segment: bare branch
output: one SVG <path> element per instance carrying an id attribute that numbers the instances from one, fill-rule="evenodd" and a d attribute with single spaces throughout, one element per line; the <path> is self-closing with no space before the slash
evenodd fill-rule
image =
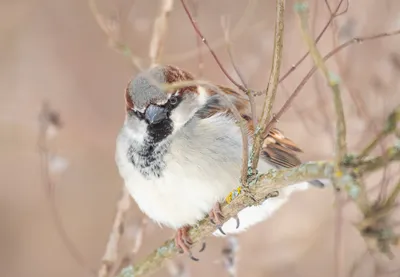
<path id="1" fill-rule="evenodd" d="M 131 197 L 127 189 L 124 187 L 122 191 L 122 195 L 117 205 L 117 210 L 111 232 L 110 233 L 109 238 L 104 255 L 103 256 L 100 268 L 98 272 L 98 277 L 106 277 L 111 276 L 111 273 L 114 272 L 116 264 L 119 258 L 119 243 L 124 233 L 125 218 L 131 204 Z"/>
<path id="2" fill-rule="evenodd" d="M 385 126 L 370 143 L 366 146 L 364 150 L 361 151 L 361 153 L 358 158 L 361 159 L 365 158 L 377 145 L 379 142 L 389 135 L 395 132 L 397 124 L 400 120 L 400 106 L 394 110 L 388 118 L 387 123 L 386 121 Z"/>
<path id="3" fill-rule="evenodd" d="M 341 95 L 339 84 L 339 77 L 333 73 L 328 70 L 322 57 L 310 35 L 308 23 L 308 8 L 307 4 L 299 2 L 301 3 L 296 4 L 296 11 L 299 16 L 302 34 L 305 41 L 308 46 L 310 52 L 316 66 L 321 70 L 331 89 L 333 93 L 334 99 L 334 104 L 336 112 L 337 117 L 336 126 L 336 161 L 339 166 L 344 157 L 347 152 L 346 135 L 346 126 L 342 100 Z"/>
<path id="4" fill-rule="evenodd" d="M 318 36 L 315 41 L 315 44 L 317 44 L 320 40 L 324 34 L 335 17 L 336 17 L 342 14 L 344 13 L 340 13 L 340 14 L 338 12 L 344 0 L 340 0 L 335 10 L 332 14 L 328 21 Z M 279 83 L 283 82 L 303 61 L 307 58 L 310 53 L 311 52 L 307 52 L 301 57 L 299 61 L 295 64 L 280 78 Z M 347 10 L 347 7 L 346 9 L 344 12 L 348 11 Z"/>
<path id="5" fill-rule="evenodd" d="M 214 51 L 209 44 L 207 40 L 202 33 L 199 28 L 195 20 L 189 10 L 185 2 L 185 0 L 181 0 L 182 5 L 195 31 L 202 41 L 207 47 L 214 59 L 217 63 L 221 70 L 230 81 L 243 92 L 246 92 L 246 88 L 241 85 L 234 80 L 230 75 L 222 64 L 218 57 Z"/>
<path id="6" fill-rule="evenodd" d="M 37 142 L 40 157 L 41 173 L 42 181 L 47 194 L 52 218 L 57 232 L 66 248 L 75 261 L 93 277 L 95 274 L 95 270 L 91 268 L 86 260 L 66 231 L 59 214 L 54 196 L 54 185 L 49 169 L 49 161 L 50 151 L 48 145 L 48 132 L 50 128 L 60 128 L 62 124 L 58 113 L 49 107 L 48 103 L 43 103 L 39 118 L 39 136 Z"/>
<path id="7" fill-rule="evenodd" d="M 164 41 L 166 36 L 168 24 L 168 18 L 173 6 L 174 0 L 162 0 L 161 10 L 159 15 L 156 19 L 154 23 L 153 34 L 149 50 L 149 55 L 152 67 L 160 63 L 161 56 L 163 47 L 165 42 Z"/>
<path id="8" fill-rule="evenodd" d="M 196 41 L 196 45 L 198 53 L 197 52 L 198 68 L 198 77 L 201 78 L 203 77 L 204 64 L 203 57 L 202 42 L 200 37 L 196 34 L 195 33 Z M 191 1 L 193 8 L 193 17 L 196 21 L 198 14 L 198 5 L 199 0 L 193 0 Z"/>
<path id="9" fill-rule="evenodd" d="M 249 189 L 258 201 L 262 202 L 274 192 L 283 188 L 291 184 L 317 179 L 331 178 L 335 170 L 335 163 L 331 161 L 319 161 L 306 163 L 294 168 L 278 170 L 271 170 L 264 174 L 259 174 L 255 180 L 254 184 Z M 142 261 L 130 267 L 130 271 L 137 277 L 151 274 L 158 270 L 166 260 L 178 254 L 178 250 L 175 245 L 174 239 L 170 239 L 154 251 Z M 360 172 L 369 173 L 379 169 L 394 161 L 400 161 L 400 148 L 393 147 L 388 149 L 389 155 L 384 158 L 380 156 L 364 161 L 356 161 L 343 166 L 356 169 Z M 248 206 L 254 205 L 254 202 L 242 193 L 235 197 L 229 204 L 225 203 L 221 204 L 221 210 L 225 217 L 224 222 L 234 216 L 241 210 Z M 211 236 L 215 230 L 215 226 L 206 218 L 201 221 L 189 231 L 190 238 L 195 244 L 204 240 L 205 237 Z M 120 274 L 119 277 L 124 276 Z"/>
<path id="10" fill-rule="evenodd" d="M 284 26 L 284 22 L 285 0 L 276 0 L 276 13 L 274 47 L 273 53 L 272 66 L 265 98 L 264 105 L 261 117 L 260 122 L 255 131 L 254 140 L 252 151 L 249 163 L 252 171 L 249 173 L 254 173 L 257 167 L 259 159 L 262 142 L 266 135 L 269 131 L 267 124 L 270 120 L 272 115 L 272 109 L 274 102 L 278 84 L 279 80 L 280 69 L 282 61 L 283 43 Z"/>
<path id="11" fill-rule="evenodd" d="M 344 49 L 349 46 L 356 43 L 361 43 L 377 39 L 398 35 L 400 34 L 400 29 L 390 32 L 386 32 L 380 33 L 373 35 L 367 36 L 355 37 L 343 43 L 323 57 L 323 61 L 326 61 L 336 54 Z M 317 70 L 315 65 L 306 75 L 295 89 L 291 95 L 284 104 L 278 112 L 274 117 L 274 121 L 272 121 L 268 124 L 267 128 L 271 128 L 272 124 L 276 122 L 290 106 L 296 97 L 300 92 L 304 86 Z"/>
<path id="12" fill-rule="evenodd" d="M 242 83 L 242 84 L 246 89 L 246 93 L 249 99 L 250 106 L 253 123 L 254 126 L 257 126 L 258 121 L 257 118 L 257 114 L 256 107 L 254 99 L 254 94 L 249 88 L 246 81 L 245 82 L 244 77 L 236 63 L 234 58 L 233 51 L 231 45 L 230 35 L 229 28 L 229 21 L 227 17 L 223 17 L 222 19 L 221 17 L 221 24 L 224 32 L 224 36 L 226 44 L 227 51 L 232 65 L 235 71 Z"/>
<path id="13" fill-rule="evenodd" d="M 111 21 L 106 19 L 99 11 L 95 0 L 88 0 L 90 9 L 92 13 L 95 18 L 97 23 L 106 35 L 108 39 L 108 42 L 111 48 L 117 52 L 122 54 L 130 58 L 131 62 L 135 69 L 139 71 L 143 71 L 142 60 L 138 57 L 134 55 L 129 47 L 120 40 L 120 22 Z"/>

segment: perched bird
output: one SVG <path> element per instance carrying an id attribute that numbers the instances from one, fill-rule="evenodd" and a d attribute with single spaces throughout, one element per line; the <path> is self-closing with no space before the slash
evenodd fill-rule
<path id="1" fill-rule="evenodd" d="M 129 82 L 125 93 L 126 107 L 125 121 L 117 139 L 116 148 L 116 163 L 127 188 L 141 210 L 154 221 L 177 230 L 175 238 L 176 245 L 193 258 L 189 249 L 190 240 L 187 235 L 188 229 L 209 214 L 212 219 L 226 233 L 239 232 L 266 218 L 287 201 L 289 195 L 294 191 L 308 188 L 308 182 L 286 187 L 279 192 L 279 196 L 265 201 L 262 205 L 246 208 L 239 213 L 240 223 L 239 228 L 233 218 L 229 220 L 221 227 L 219 204 L 228 194 L 239 186 L 239 182 L 242 162 L 242 141 L 240 128 L 225 99 L 215 91 L 207 87 L 192 85 L 171 91 L 165 91 L 160 86 L 176 82 L 195 80 L 191 74 L 174 66 L 157 66 L 139 74 Z M 264 141 L 258 169 L 262 173 L 270 169 L 294 167 L 301 163 L 295 152 L 301 152 L 294 142 L 287 138 L 277 129 L 272 129 Z M 216 86 L 223 91 L 246 120 L 250 144 L 254 127 L 247 110 L 249 101 L 233 90 L 222 86 Z M 316 186 L 324 186 L 320 181 L 312 181 Z"/>

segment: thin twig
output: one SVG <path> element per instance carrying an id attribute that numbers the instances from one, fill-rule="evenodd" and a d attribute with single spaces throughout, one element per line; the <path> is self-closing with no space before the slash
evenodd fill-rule
<path id="1" fill-rule="evenodd" d="M 241 85 L 234 80 L 230 75 L 222 64 L 218 57 L 214 51 L 209 44 L 207 40 L 200 30 L 194 18 L 190 12 L 185 2 L 185 0 L 181 0 L 182 5 L 194 29 L 197 34 L 201 39 L 202 41 L 207 47 L 214 59 L 217 63 L 221 70 L 230 81 L 243 92 L 246 92 L 246 88 Z"/>
<path id="2" fill-rule="evenodd" d="M 242 73 L 237 65 L 235 61 L 231 44 L 229 28 L 230 25 L 227 17 L 223 17 L 222 19 L 221 17 L 221 22 L 222 28 L 224 32 L 224 36 L 226 44 L 227 51 L 232 65 L 242 84 L 246 89 L 246 93 L 249 99 L 251 114 L 252 116 L 253 126 L 257 126 L 258 122 L 257 117 L 256 104 L 255 106 L 254 96 L 253 92 L 249 89 L 247 82 L 244 79 L 244 77 Z"/>
<path id="3" fill-rule="evenodd" d="M 249 29 L 256 29 L 260 27 L 265 25 L 265 20 L 261 20 L 255 23 L 249 23 L 248 21 L 252 20 L 256 11 L 258 7 L 258 0 L 249 0 L 244 10 L 242 15 L 232 28 L 232 39 L 238 38 Z M 175 63 L 194 58 L 198 55 L 197 49 L 193 49 L 186 52 L 181 52 L 173 54 L 166 55 L 166 59 Z M 224 46 L 225 42 L 223 38 L 217 38 L 208 44 L 214 51 L 219 48 Z M 201 47 L 202 51 L 209 49 L 204 43 Z"/>
<path id="4" fill-rule="evenodd" d="M 362 150 L 360 155 L 358 156 L 359 160 L 364 158 L 376 147 L 379 142 L 389 135 L 395 132 L 396 130 L 397 123 L 400 122 L 400 106 L 398 106 L 389 116 L 386 122 L 384 127 L 370 143 Z"/>
<path id="5" fill-rule="evenodd" d="M 222 71 L 231 82 L 235 85 L 242 91 L 248 94 L 248 90 L 243 86 L 237 83 L 228 73 L 222 64 L 213 50 L 208 43 L 207 39 L 204 37 L 197 24 L 195 20 L 189 10 L 184 0 L 181 0 L 182 5 L 194 29 L 203 42 L 207 47 L 209 51 L 214 58 L 217 63 Z M 248 174 L 247 170 L 248 160 L 248 142 L 247 133 L 244 126 L 245 122 L 236 108 L 232 103 L 229 103 L 230 108 L 235 117 L 238 121 L 240 125 L 241 129 L 243 146 L 242 149 L 242 157 L 243 161 L 242 163 L 241 178 L 242 182 L 246 183 Z M 230 102 L 228 98 L 218 89 L 218 93 L 223 96 L 224 100 L 225 98 L 227 102 Z"/>
<path id="6" fill-rule="evenodd" d="M 39 136 L 37 142 L 40 158 L 40 166 L 42 182 L 45 188 L 50 206 L 51 213 L 57 232 L 66 248 L 75 261 L 92 276 L 95 276 L 95 270 L 91 268 L 86 260 L 66 231 L 59 214 L 54 196 L 54 189 L 55 187 L 49 171 L 49 161 L 50 151 L 48 145 L 47 133 L 50 127 L 60 128 L 61 124 L 58 113 L 51 109 L 47 103 L 43 103 L 39 118 Z"/>
<path id="7" fill-rule="evenodd" d="M 202 42 L 200 37 L 196 34 L 195 33 L 196 41 L 196 46 L 198 53 L 197 52 L 198 68 L 198 72 L 197 76 L 200 78 L 204 77 L 203 76 L 204 63 L 202 49 Z M 196 21 L 197 20 L 198 12 L 198 5 L 199 0 L 193 0 L 191 1 L 193 8 L 193 17 Z"/>
<path id="8" fill-rule="evenodd" d="M 400 180 L 395 186 L 392 191 L 388 198 L 385 202 L 385 206 L 390 206 L 390 207 L 394 206 L 395 203 L 399 194 L 400 194 Z"/>
<path id="9" fill-rule="evenodd" d="M 342 246 L 341 248 L 342 240 L 342 217 L 343 207 L 342 202 L 340 198 L 340 193 L 339 191 L 335 191 L 335 222 L 334 243 L 334 262 L 333 264 L 334 268 L 333 273 L 334 271 L 334 276 L 339 277 L 341 272 L 341 256 Z"/>
<path id="10" fill-rule="evenodd" d="M 111 48 L 117 52 L 122 54 L 130 58 L 131 63 L 137 71 L 143 71 L 143 65 L 142 67 L 143 62 L 140 58 L 134 55 L 129 47 L 121 41 L 120 36 L 120 22 L 111 22 L 111 20 L 107 20 L 99 11 L 95 0 L 88 0 L 90 9 L 92 13 L 95 18 L 97 23 L 100 28 L 106 35 L 108 39 L 108 42 Z"/>
<path id="11" fill-rule="evenodd" d="M 315 64 L 319 68 L 323 74 L 329 85 L 333 93 L 334 103 L 335 108 L 337 117 L 336 126 L 336 161 L 338 165 L 340 164 L 347 152 L 346 135 L 346 126 L 340 89 L 338 77 L 328 70 L 322 57 L 314 42 L 311 37 L 309 33 L 308 18 L 308 9 L 307 4 L 299 2 L 301 3 L 296 4 L 296 11 L 298 15 L 300 20 L 301 30 L 303 37 L 308 47 Z"/>
<path id="12" fill-rule="evenodd" d="M 272 65 L 267 88 L 262 114 L 258 125 L 255 131 L 253 145 L 249 163 L 251 170 L 250 174 L 255 173 L 258 164 L 262 142 L 269 130 L 266 125 L 270 120 L 272 116 L 272 110 L 275 99 L 279 79 L 280 69 L 282 61 L 283 44 L 284 26 L 284 22 L 285 0 L 276 0 L 276 13 L 275 28 L 274 43 Z"/>
<path id="13" fill-rule="evenodd" d="M 355 37 L 343 43 L 336 48 L 332 50 L 326 55 L 323 57 L 323 61 L 326 61 L 333 56 L 342 50 L 351 45 L 356 43 L 360 43 L 369 41 L 382 38 L 398 35 L 400 34 L 400 29 L 390 32 L 385 32 L 369 36 Z M 287 110 L 298 95 L 304 86 L 317 70 L 315 65 L 306 75 L 295 89 L 291 95 L 284 104 L 279 111 L 275 114 L 273 122 L 268 123 L 267 129 L 271 127 Z"/>
<path id="14" fill-rule="evenodd" d="M 153 33 L 149 49 L 149 55 L 152 67 L 160 63 L 163 47 L 165 43 L 164 41 L 166 37 L 167 30 L 168 24 L 168 18 L 173 6 L 174 0 L 162 0 L 161 8 L 159 16 L 156 19 L 154 23 Z"/>
<path id="15" fill-rule="evenodd" d="M 100 268 L 98 272 L 98 277 L 107 277 L 111 276 L 111 273 L 115 271 L 116 264 L 119 258 L 119 244 L 121 239 L 124 234 L 125 226 L 125 218 L 127 213 L 130 208 L 131 202 L 131 197 L 127 189 L 124 187 L 122 191 L 122 195 L 120 199 L 117 204 L 117 210 L 112 228 L 109 237 L 105 252 L 103 256 Z"/>
<path id="16" fill-rule="evenodd" d="M 320 40 L 328 28 L 334 18 L 340 15 L 338 12 L 344 0 L 340 0 L 335 10 L 316 39 L 315 42 L 316 45 Z M 302 56 L 296 64 L 292 65 L 292 67 L 280 78 L 279 83 L 283 82 L 303 61 L 307 58 L 310 53 L 308 52 Z"/>

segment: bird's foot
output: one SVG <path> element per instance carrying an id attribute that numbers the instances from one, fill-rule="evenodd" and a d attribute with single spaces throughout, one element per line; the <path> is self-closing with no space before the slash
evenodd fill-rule
<path id="1" fill-rule="evenodd" d="M 175 245 L 179 248 L 181 253 L 187 253 L 190 258 L 195 261 L 199 261 L 199 259 L 193 256 L 193 255 L 190 249 L 193 243 L 189 236 L 188 235 L 188 231 L 190 228 L 189 226 L 185 226 L 178 229 L 176 234 L 175 237 Z"/>
<path id="2" fill-rule="evenodd" d="M 209 213 L 209 217 L 212 224 L 216 225 L 216 226 L 220 232 L 224 235 L 226 235 L 224 231 L 222 229 L 222 220 L 224 219 L 224 215 L 223 217 L 220 206 L 220 203 L 217 202 L 213 207 Z"/>

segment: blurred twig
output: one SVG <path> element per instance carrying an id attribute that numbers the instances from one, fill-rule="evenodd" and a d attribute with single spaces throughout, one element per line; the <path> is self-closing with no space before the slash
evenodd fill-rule
<path id="1" fill-rule="evenodd" d="M 124 234 L 125 226 L 125 218 L 131 204 L 131 198 L 128 190 L 124 187 L 122 191 L 122 195 L 120 199 L 117 204 L 117 210 L 112 228 L 109 237 L 105 252 L 102 259 L 100 267 L 98 273 L 98 277 L 105 277 L 112 276 L 111 273 L 115 270 L 116 264 L 119 258 L 119 244 L 121 239 Z"/>
<path id="2" fill-rule="evenodd" d="M 400 122 L 400 107 L 399 105 L 389 116 L 387 122 L 386 122 L 384 127 L 371 142 L 369 142 L 367 146 L 362 150 L 360 155 L 358 156 L 359 160 L 364 158 L 377 146 L 379 142 L 389 135 L 395 132 L 396 131 L 397 123 Z"/>
<path id="3" fill-rule="evenodd" d="M 106 18 L 100 12 L 97 6 L 97 0 L 88 0 L 90 9 L 92 13 L 95 18 L 97 23 L 106 35 L 108 39 L 109 46 L 114 50 L 130 58 L 132 64 L 136 70 L 140 71 L 144 70 L 142 65 L 143 61 L 138 57 L 134 55 L 128 45 L 122 42 L 120 36 L 120 28 L 121 30 L 120 22 L 111 20 Z"/>
<path id="4" fill-rule="evenodd" d="M 50 206 L 50 210 L 57 232 L 68 251 L 75 261 L 93 277 L 95 274 L 95 270 L 90 267 L 83 256 L 67 233 L 60 217 L 57 207 L 54 195 L 54 191 L 55 189 L 49 169 L 49 163 L 50 151 L 48 145 L 48 135 L 51 128 L 55 128 L 57 129 L 61 128 L 62 124 L 59 114 L 49 106 L 49 105 L 46 101 L 42 106 L 39 117 L 39 134 L 37 144 L 38 146 L 41 164 L 41 176 L 43 184 L 45 188 Z"/>
<path id="5" fill-rule="evenodd" d="M 162 0 L 161 9 L 159 16 L 156 19 L 154 23 L 153 34 L 149 50 L 149 54 L 151 65 L 152 66 L 160 63 L 161 56 L 163 47 L 165 43 L 164 41 L 166 36 L 168 24 L 168 18 L 173 6 L 174 0 Z"/>
<path id="6" fill-rule="evenodd" d="M 98 277 L 106 277 L 110 276 L 114 273 L 118 266 L 117 262 L 122 259 L 122 263 L 127 258 L 129 263 L 132 257 L 120 257 L 119 246 L 120 241 L 124 233 L 125 217 L 131 205 L 131 198 L 127 188 L 123 187 L 122 195 L 117 205 L 117 210 L 112 229 L 110 233 L 106 249 L 102 259 L 102 263 L 98 272 Z M 173 6 L 174 0 L 162 0 L 161 5 L 160 12 L 154 23 L 152 38 L 149 49 L 150 67 L 153 67 L 160 63 L 163 46 L 164 46 L 168 23 L 168 18 Z M 100 26 L 104 30 L 112 41 L 113 37 L 104 25 L 103 19 L 98 12 L 95 4 L 95 0 L 90 1 L 92 10 L 96 17 Z M 137 238 L 136 242 L 137 242 L 131 254 L 137 252 L 139 246 L 140 248 L 141 241 Z"/>
<path id="7" fill-rule="evenodd" d="M 223 262 L 224 266 L 230 277 L 236 277 L 237 275 L 237 254 L 239 247 L 238 238 L 234 236 L 228 236 L 226 239 L 226 244 L 224 248 L 222 250 Z"/>

